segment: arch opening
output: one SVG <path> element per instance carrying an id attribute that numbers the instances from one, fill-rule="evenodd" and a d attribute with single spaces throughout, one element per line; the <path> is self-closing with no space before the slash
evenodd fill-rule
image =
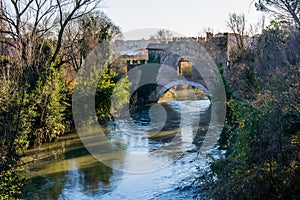
<path id="1" fill-rule="evenodd" d="M 157 101 L 168 100 L 193 100 L 210 99 L 211 95 L 211 93 L 202 85 L 198 83 L 190 81 L 184 80 L 179 80 L 170 83 L 160 89 L 160 91 L 156 93 L 156 99 Z"/>

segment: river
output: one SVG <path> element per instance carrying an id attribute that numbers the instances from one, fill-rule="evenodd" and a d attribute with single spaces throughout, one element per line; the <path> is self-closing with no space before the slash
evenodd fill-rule
<path id="1" fill-rule="evenodd" d="M 194 199 L 200 197 L 197 185 L 197 179 L 199 175 L 199 170 L 207 168 L 209 160 L 198 153 L 200 147 L 209 123 L 210 117 L 210 100 L 199 100 L 197 101 L 168 101 L 160 103 L 166 108 L 168 115 L 166 124 L 163 129 L 163 136 L 159 135 L 155 137 L 149 135 L 150 130 L 149 125 L 150 121 L 148 107 L 130 115 L 139 129 L 133 129 L 127 126 L 126 121 L 122 120 L 111 122 L 103 128 L 107 137 L 112 142 L 117 144 L 123 148 L 125 153 L 122 158 L 125 164 L 124 170 L 117 168 L 112 168 L 100 162 L 94 157 L 89 152 L 82 143 L 77 134 L 71 134 L 60 138 L 57 142 L 49 144 L 43 145 L 39 148 L 28 150 L 24 159 L 29 164 L 26 164 L 26 174 L 28 181 L 24 190 L 24 199 L 77 199 L 81 200 L 94 199 L 144 199 Z M 155 168 L 143 173 L 134 173 L 129 169 L 134 169 L 138 165 L 151 165 L 151 163 L 136 163 L 132 157 L 132 152 L 148 154 L 147 156 L 156 160 L 168 161 L 166 165 Z M 132 135 L 137 133 L 146 137 L 132 137 Z M 122 134 L 119 133 L 122 128 Z M 180 116 L 184 113 L 184 117 Z"/>

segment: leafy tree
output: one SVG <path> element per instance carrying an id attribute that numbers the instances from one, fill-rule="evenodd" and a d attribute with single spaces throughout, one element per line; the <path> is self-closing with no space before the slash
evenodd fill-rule
<path id="1" fill-rule="evenodd" d="M 30 141 L 39 144 L 55 140 L 60 135 L 64 134 L 66 128 L 65 125 L 65 115 L 66 109 L 68 105 L 66 101 L 66 96 L 67 90 L 64 82 L 60 74 L 57 70 L 51 69 L 52 71 L 45 81 L 41 79 L 45 77 L 41 77 L 38 81 L 37 86 L 34 92 L 32 92 L 31 100 L 30 105 L 36 114 L 32 120 L 34 120 L 34 124 L 32 128 L 30 136 L 31 136 Z"/>
<path id="2" fill-rule="evenodd" d="M 104 13 L 100 12 L 95 12 L 88 15 L 77 20 L 73 24 L 73 26 L 68 29 L 66 34 L 68 38 L 66 39 L 67 43 L 66 47 L 66 55 L 69 55 L 72 66 L 76 72 L 82 67 L 83 60 L 87 58 L 88 54 L 99 45 L 102 41 L 106 40 L 109 41 L 117 35 L 121 34 L 120 28 L 113 23 Z M 77 38 L 75 40 L 71 38 Z"/>
<path id="3" fill-rule="evenodd" d="M 299 142 L 299 130 L 295 127 L 299 126 L 300 114 L 292 110 L 283 112 L 278 108 L 274 108 L 273 105 L 267 105 L 259 110 L 252 106 L 235 102 L 231 104 L 231 108 L 236 115 L 236 118 L 239 123 L 235 129 L 230 133 L 229 146 L 226 157 L 215 162 L 211 166 L 212 170 L 219 178 L 213 189 L 214 195 L 217 199 L 296 199 L 299 194 L 300 189 L 299 184 L 299 165 L 298 167 L 300 149 Z"/>
<path id="4" fill-rule="evenodd" d="M 81 95 L 85 95 L 85 88 L 91 88 L 96 85 L 95 103 L 95 107 L 96 113 L 98 119 L 97 120 L 101 123 L 105 123 L 109 120 L 112 119 L 113 115 L 117 114 L 119 110 L 121 110 L 125 104 L 129 103 L 130 94 L 128 90 L 131 84 L 126 76 L 120 80 L 117 78 L 117 74 L 111 70 L 107 67 L 104 67 L 104 69 L 98 69 L 93 65 L 89 71 L 89 79 L 79 79 L 77 85 L 78 90 L 83 92 L 77 92 Z"/>
<path id="5" fill-rule="evenodd" d="M 19 163 L 19 155 L 30 146 L 53 140 L 66 131 L 68 124 L 66 120 L 71 120 L 70 107 L 71 99 L 70 90 L 66 90 L 65 79 L 66 75 L 71 76 L 69 72 L 62 77 L 62 73 L 68 68 L 78 69 L 82 64 L 75 66 L 76 61 L 84 59 L 83 53 L 88 53 L 93 46 L 88 46 L 91 44 L 96 45 L 104 39 L 110 39 L 120 30 L 102 13 L 96 12 L 102 0 L 54 1 L 32 1 L 12 0 L 10 1 L 1 1 L 0 12 L 0 41 L 1 49 L 0 62 L 1 66 L 0 77 L 0 145 L 0 198 L 11 199 L 19 197 L 19 193 L 22 182 L 16 169 Z M 78 52 L 76 44 L 81 44 Z"/>
<path id="6" fill-rule="evenodd" d="M 255 47 L 250 52 L 249 57 L 241 56 L 239 61 L 234 63 L 227 75 L 231 93 L 231 99 L 227 102 L 228 110 L 223 136 L 219 141 L 221 146 L 227 149 L 225 157 L 213 162 L 211 166 L 212 173 L 210 177 L 209 188 L 214 199 L 297 199 L 300 193 L 299 166 L 300 155 L 299 130 L 300 121 L 299 94 L 299 68 L 300 62 L 299 58 L 300 52 L 298 47 L 300 31 L 288 29 L 280 23 L 273 22 L 257 40 Z M 239 54 L 246 54 L 240 50 Z"/>
<path id="7" fill-rule="evenodd" d="M 27 145 L 27 136 L 23 134 L 28 124 L 29 126 L 27 119 L 22 115 L 24 112 L 22 104 L 28 99 L 28 95 L 19 91 L 16 83 L 9 81 L 1 81 L 0 86 L 0 143 L 0 199 L 12 199 L 16 198 L 20 196 L 20 189 L 22 185 L 22 179 L 17 172 L 16 167 L 18 163 L 18 152 L 24 150 Z"/>

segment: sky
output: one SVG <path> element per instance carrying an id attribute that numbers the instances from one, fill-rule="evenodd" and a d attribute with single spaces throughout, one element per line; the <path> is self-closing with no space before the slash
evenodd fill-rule
<path id="1" fill-rule="evenodd" d="M 181 34 L 185 36 L 196 36 L 203 35 L 208 27 L 212 28 L 214 33 L 223 32 L 228 32 L 229 30 L 225 24 L 229 17 L 229 13 L 238 13 L 236 14 L 244 13 L 248 24 L 253 24 L 258 22 L 262 18 L 263 13 L 257 11 L 254 4 L 256 0 L 177 0 L 103 0 L 103 7 L 102 9 L 115 24 L 121 27 L 122 32 L 132 31 L 137 29 L 148 28 L 167 29 Z"/>

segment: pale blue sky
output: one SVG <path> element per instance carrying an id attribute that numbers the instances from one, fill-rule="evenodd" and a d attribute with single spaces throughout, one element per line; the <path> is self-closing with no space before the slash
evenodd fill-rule
<path id="1" fill-rule="evenodd" d="M 228 31 L 226 24 L 230 12 L 244 13 L 249 23 L 256 23 L 263 13 L 256 11 L 254 4 L 254 0 L 104 0 L 104 6 L 102 10 L 119 26 L 120 26 L 123 32 L 129 31 L 142 28 L 165 28 L 182 34 L 186 36 L 196 36 L 203 32 L 206 27 L 212 27 L 215 33 Z"/>

